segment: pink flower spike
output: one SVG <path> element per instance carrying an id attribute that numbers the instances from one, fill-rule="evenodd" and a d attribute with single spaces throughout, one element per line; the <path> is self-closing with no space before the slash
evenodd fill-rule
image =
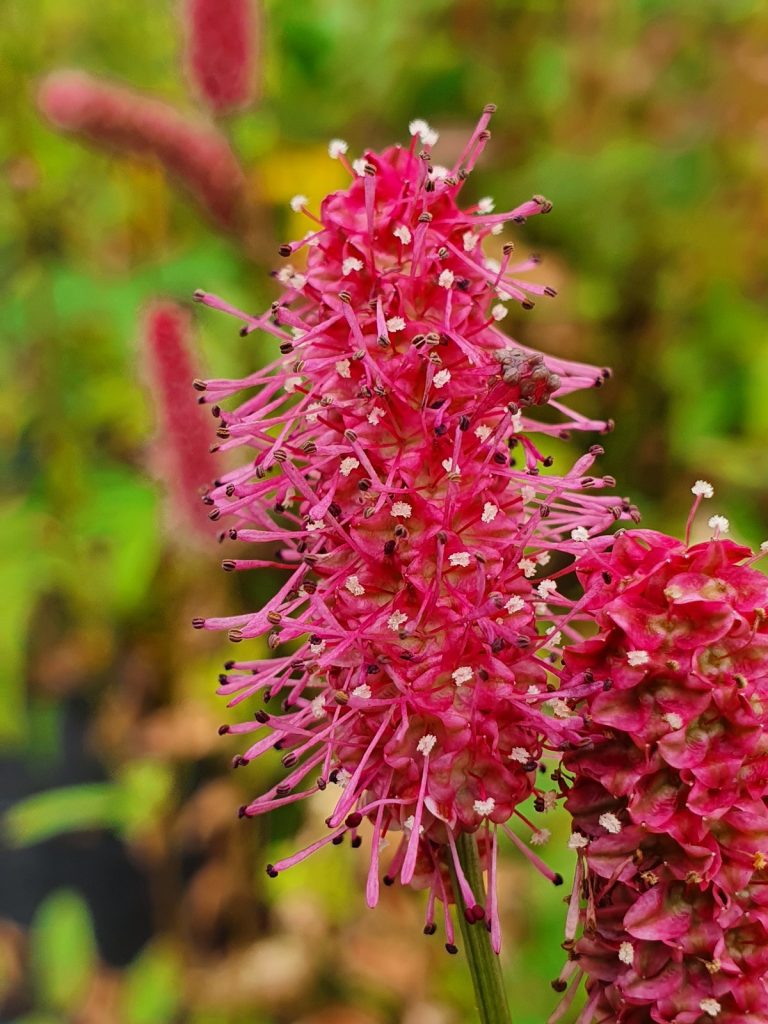
<path id="1" fill-rule="evenodd" d="M 264 635 L 274 658 L 255 662 L 248 678 L 223 676 L 222 691 L 244 702 L 260 694 L 281 704 L 285 712 L 261 723 L 279 743 L 289 772 L 312 763 L 318 787 L 341 787 L 328 827 L 356 829 L 364 816 L 373 828 L 366 897 L 371 906 L 378 900 L 379 845 L 385 836 L 402 836 L 384 878 L 429 891 L 428 927 L 434 924 L 434 900 L 456 902 L 447 871 L 452 864 L 473 921 L 483 917 L 456 857 L 457 838 L 476 833 L 482 866 L 495 886 L 496 831 L 534 791 L 542 752 L 578 740 L 579 717 L 548 705 L 547 683 L 558 673 L 561 633 L 587 617 L 579 605 L 558 594 L 546 564 L 552 554 L 583 552 L 580 528 L 599 557 L 606 544 L 599 535 L 617 520 L 637 515 L 630 503 L 610 493 L 614 481 L 591 474 L 598 446 L 558 476 L 534 435 L 604 427 L 565 405 L 568 394 L 605 380 L 605 371 L 524 349 L 501 331 L 491 312 L 498 298 L 482 247 L 497 223 L 457 203 L 463 175 L 431 168 L 432 128 L 416 121 L 410 143 L 365 154 L 363 172 L 320 203 L 316 239 L 300 272 L 286 264 L 275 277 L 285 293 L 267 312 L 253 317 L 202 291 L 198 301 L 235 317 L 276 351 L 267 366 L 240 380 L 197 382 L 206 403 L 247 393 L 227 404 L 219 431 L 221 450 L 240 451 L 243 467 L 223 475 L 211 494 L 214 512 L 230 526 L 227 536 L 249 544 L 268 541 L 286 567 L 276 594 L 255 614 L 195 620 L 199 628 L 224 628 L 235 643 Z M 496 896 L 486 900 L 495 948 L 501 943 Z M 501 219 L 545 211 L 539 196 Z M 268 812 L 276 791 L 249 804 L 249 816 Z M 488 139 L 483 126 L 467 152 L 468 166 Z M 454 952 L 450 909 L 446 907 L 446 941 Z M 231 568 L 265 559 L 226 560 Z M 528 302 L 523 276 L 513 285 Z M 280 249 L 286 260 L 298 247 L 287 243 Z M 333 152 L 342 158 L 344 143 L 334 139 Z M 469 232 L 477 239 L 467 251 L 463 240 Z"/>
<path id="2" fill-rule="evenodd" d="M 157 160 L 166 172 L 186 189 L 207 214 L 226 229 L 241 228 L 244 199 L 244 175 L 225 137 L 203 121 L 187 118 L 170 105 L 122 86 L 105 82 L 79 71 L 57 71 L 45 78 L 38 91 L 38 104 L 43 114 L 57 127 L 107 149 Z"/>
<path id="3" fill-rule="evenodd" d="M 258 38 L 257 14 L 254 0 L 183 0 L 183 20 L 186 33 L 186 68 L 194 93 L 216 114 L 224 114 L 245 106 L 253 101 L 255 92 L 255 69 Z"/>
<path id="4" fill-rule="evenodd" d="M 190 527 L 199 538 L 210 542 L 217 530 L 208 516 L 201 498 L 207 489 L 215 469 L 214 460 L 209 450 L 213 432 L 210 419 L 195 400 L 189 384 L 196 377 L 198 368 L 194 363 L 191 319 L 186 309 L 172 302 L 155 302 L 146 309 L 143 319 L 141 334 L 147 382 L 157 410 L 159 432 L 164 443 L 155 447 L 159 474 L 168 491 L 171 503 L 172 518 Z"/>
<path id="5" fill-rule="evenodd" d="M 572 816 L 586 905 L 570 904 L 566 939 L 586 976 L 591 1011 L 583 1021 L 674 1021 L 701 1024 L 709 1018 L 731 1022 L 768 1019 L 768 778 L 765 737 L 768 732 L 768 578 L 751 567 L 752 551 L 718 535 L 722 525 L 715 524 L 716 537 L 694 546 L 649 530 L 626 531 L 598 556 L 591 550 L 574 562 L 597 633 L 565 650 L 560 691 L 585 718 L 583 740 L 566 751 L 562 762 L 570 778 L 566 806 Z M 694 487 L 696 502 L 711 495 L 711 486 L 700 480 Z M 612 684 L 591 690 L 583 686 L 586 675 Z"/>

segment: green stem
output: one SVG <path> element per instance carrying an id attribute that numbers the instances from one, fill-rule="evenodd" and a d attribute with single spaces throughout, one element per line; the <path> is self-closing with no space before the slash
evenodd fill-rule
<path id="1" fill-rule="evenodd" d="M 482 1024 L 511 1024 L 511 1018 L 498 957 L 492 950 L 490 936 L 484 922 L 470 924 L 463 913 L 466 909 L 450 856 L 448 860 L 451 871 L 460 927 L 474 988 L 479 1019 Z M 465 833 L 456 838 L 460 864 L 479 905 L 486 905 L 482 870 L 474 834 Z"/>

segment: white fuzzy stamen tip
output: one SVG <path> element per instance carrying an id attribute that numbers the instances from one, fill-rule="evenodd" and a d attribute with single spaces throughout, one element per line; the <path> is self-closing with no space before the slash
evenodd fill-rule
<path id="1" fill-rule="evenodd" d="M 471 556 L 469 552 L 463 551 L 461 552 L 455 552 L 449 556 L 449 562 L 451 566 L 458 567 L 465 567 L 469 566 L 471 560 Z"/>
<path id="2" fill-rule="evenodd" d="M 432 382 L 434 387 L 439 390 L 443 388 L 451 379 L 451 372 L 447 369 L 440 369 L 435 375 Z"/>
<path id="3" fill-rule="evenodd" d="M 634 958 L 634 948 L 631 942 L 625 941 L 621 943 L 618 952 L 618 957 L 621 962 L 627 965 L 632 965 Z"/>
<path id="4" fill-rule="evenodd" d="M 328 149 L 329 156 L 333 159 L 337 159 L 348 151 L 348 144 L 346 141 L 339 139 L 334 139 L 329 142 Z"/>
<path id="5" fill-rule="evenodd" d="M 444 269 L 440 274 L 438 280 L 439 286 L 446 289 L 450 289 L 453 285 L 455 277 L 453 272 L 449 269 Z"/>
<path id="6" fill-rule="evenodd" d="M 501 321 L 508 315 L 508 311 L 507 307 L 500 303 L 496 303 L 491 310 L 491 315 L 495 321 Z"/>
<path id="7" fill-rule="evenodd" d="M 390 516 L 395 517 L 410 518 L 412 514 L 412 507 L 408 502 L 401 501 L 394 502 L 390 511 Z"/>
<path id="8" fill-rule="evenodd" d="M 721 1004 L 713 998 L 702 999 L 699 1005 L 702 1011 L 710 1016 L 715 1017 L 721 1012 Z"/>
<path id="9" fill-rule="evenodd" d="M 713 515 L 708 521 L 708 526 L 714 531 L 724 534 L 728 533 L 730 526 L 729 521 L 726 517 L 719 515 Z"/>
<path id="10" fill-rule="evenodd" d="M 340 465 L 340 472 L 343 477 L 348 477 L 353 470 L 357 469 L 361 465 L 358 459 L 350 456 L 343 459 Z"/>
<path id="11" fill-rule="evenodd" d="M 571 531 L 571 537 L 574 541 L 583 542 L 587 541 L 589 538 L 589 533 L 587 529 L 583 527 L 578 527 Z"/>
<path id="12" fill-rule="evenodd" d="M 361 684 L 352 690 L 351 696 L 365 700 L 370 699 L 372 690 L 368 684 Z"/>
<path id="13" fill-rule="evenodd" d="M 587 837 L 580 833 L 574 832 L 570 836 L 567 844 L 569 849 L 574 850 L 581 849 L 588 845 L 588 841 Z"/>
<path id="14" fill-rule="evenodd" d="M 522 559 L 517 566 L 523 573 L 526 578 L 531 578 L 535 575 L 536 569 L 536 563 L 530 559 Z"/>
<path id="15" fill-rule="evenodd" d="M 489 797 L 484 800 L 475 800 L 473 804 L 473 808 L 476 813 L 484 817 L 489 816 L 494 810 L 496 803 L 494 798 Z"/>
<path id="16" fill-rule="evenodd" d="M 541 829 L 534 832 L 531 837 L 530 842 L 532 846 L 540 846 L 545 844 L 551 839 L 551 832 L 547 829 Z"/>
<path id="17" fill-rule="evenodd" d="M 409 124 L 409 132 L 411 136 L 419 136 L 424 145 L 432 146 L 435 145 L 439 138 L 439 134 L 434 130 L 430 126 L 424 119 L 414 119 Z"/>
<path id="18" fill-rule="evenodd" d="M 560 698 L 553 698 L 545 702 L 548 707 L 550 707 L 556 718 L 565 719 L 572 717 L 572 712 L 570 707 L 564 699 Z M 547 645 L 554 642 L 554 633 L 553 638 Z"/>
<path id="19" fill-rule="evenodd" d="M 491 523 L 496 517 L 499 511 L 498 506 L 490 502 L 485 502 L 481 518 L 482 523 Z"/>
<path id="20" fill-rule="evenodd" d="M 290 206 L 293 211 L 298 213 L 305 207 L 306 207 L 309 201 L 307 196 L 301 194 L 297 194 L 290 199 Z"/>
<path id="21" fill-rule="evenodd" d="M 342 272 L 345 277 L 352 273 L 362 270 L 364 265 L 362 261 L 355 257 L 347 257 L 342 264 Z"/>
<path id="22" fill-rule="evenodd" d="M 417 747 L 417 751 L 425 757 L 429 755 L 433 749 L 436 743 L 436 737 L 432 734 L 424 734 L 418 742 Z"/>
<path id="23" fill-rule="evenodd" d="M 532 759 L 530 754 L 524 747 L 514 747 L 509 756 L 510 759 L 522 764 L 528 764 Z"/>
<path id="24" fill-rule="evenodd" d="M 466 666 L 461 666 L 452 673 L 452 678 L 456 686 L 460 686 L 470 681 L 473 676 L 473 668 Z"/>
<path id="25" fill-rule="evenodd" d="M 696 481 L 691 488 L 691 492 L 695 495 L 709 499 L 713 497 L 714 493 L 714 487 L 707 481 L 701 479 Z"/>
<path id="26" fill-rule="evenodd" d="M 394 333 L 404 330 L 406 326 L 406 322 L 404 318 L 399 316 L 395 316 L 386 321 L 386 326 L 388 331 Z"/>
<path id="27" fill-rule="evenodd" d="M 611 812 L 608 812 L 601 814 L 598 820 L 600 825 L 608 832 L 611 834 L 617 834 L 621 832 L 622 828 L 622 824 L 616 815 Z"/>
<path id="28" fill-rule="evenodd" d="M 365 593 L 365 589 L 360 583 L 357 575 L 350 575 L 345 582 L 346 589 L 354 596 L 363 596 Z"/>
<path id="29" fill-rule="evenodd" d="M 628 652 L 627 653 L 627 661 L 630 666 L 637 667 L 648 664 L 650 657 L 647 651 L 641 650 L 633 650 Z"/>
<path id="30" fill-rule="evenodd" d="M 404 624 L 408 621 L 408 616 L 402 612 L 394 612 L 388 617 L 387 624 L 388 628 L 394 631 L 399 631 Z"/>

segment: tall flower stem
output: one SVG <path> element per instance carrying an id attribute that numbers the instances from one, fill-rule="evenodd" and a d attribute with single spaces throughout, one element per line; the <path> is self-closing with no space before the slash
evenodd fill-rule
<path id="1" fill-rule="evenodd" d="M 498 956 L 492 950 L 489 932 L 483 922 L 471 924 L 465 918 L 466 907 L 452 865 L 451 870 L 460 926 L 474 989 L 480 1024 L 512 1024 Z M 460 863 L 479 905 L 485 905 L 485 893 L 481 866 L 474 834 L 462 833 L 456 840 Z"/>

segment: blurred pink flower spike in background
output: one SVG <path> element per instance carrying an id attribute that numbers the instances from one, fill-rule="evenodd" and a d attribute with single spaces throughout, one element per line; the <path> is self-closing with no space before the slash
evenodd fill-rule
<path id="1" fill-rule="evenodd" d="M 169 104 L 120 85 L 108 83 L 81 71 L 63 70 L 53 73 L 43 80 L 37 95 L 41 112 L 59 129 L 115 152 L 157 160 L 171 178 L 181 184 L 207 215 L 228 232 L 240 227 L 245 204 L 245 176 L 228 142 L 218 129 L 202 120 L 186 116 Z"/>
<path id="2" fill-rule="evenodd" d="M 182 0 L 182 13 L 186 37 L 186 71 L 193 91 L 203 105 L 207 106 L 217 115 L 225 114 L 246 106 L 255 99 L 255 69 L 259 37 L 258 13 L 252 0 Z"/>
<path id="3" fill-rule="evenodd" d="M 179 184 L 207 217 L 218 227 L 234 234 L 247 247 L 249 233 L 245 175 L 225 136 L 204 118 L 187 116 L 169 104 L 121 85 L 101 80 L 81 70 L 58 70 L 43 78 L 38 91 L 38 105 L 45 118 L 60 130 L 114 154 L 157 161 L 172 181 Z M 189 382 L 199 375 L 195 364 L 190 316 L 184 308 L 168 301 L 155 303 L 147 309 L 139 327 L 146 381 L 156 407 L 166 450 L 154 452 L 157 472 L 163 479 L 171 499 L 171 522 L 191 527 L 199 539 L 209 539 L 213 529 L 199 502 L 199 494 L 215 473 L 209 450 L 210 431 L 189 393 Z M 180 13 L 187 35 L 187 69 L 197 96 L 216 113 L 227 112 L 254 100 L 257 65 L 258 8 L 254 0 L 184 0 Z"/>
<path id="4" fill-rule="evenodd" d="M 230 661 L 219 685 L 233 708 L 258 696 L 280 710 L 262 709 L 222 731 L 256 738 L 234 762 L 243 766 L 276 747 L 287 776 L 240 811 L 253 817 L 335 785 L 340 790 L 324 838 L 267 870 L 272 877 L 329 843 L 360 845 L 363 819 L 372 827 L 367 903 L 379 899 L 379 847 L 387 835 L 399 836 L 386 878 L 428 890 L 426 932 L 436 930 L 435 903 L 443 901 L 446 948 L 456 952 L 449 902 L 461 903 L 468 922 L 488 921 L 495 951 L 502 943 L 494 891 L 497 833 L 531 794 L 550 802 L 539 786 L 538 761 L 578 734 L 547 688 L 562 636 L 581 609 L 558 591 L 556 579 L 537 578 L 553 552 L 579 553 L 586 537 L 637 511 L 619 498 L 586 493 L 615 483 L 588 473 L 601 448 L 595 446 L 561 477 L 539 472 L 553 461 L 541 455 L 531 435 L 608 429 L 565 406 L 567 394 L 603 382 L 605 370 L 545 356 L 515 343 L 499 329 L 509 301 L 531 309 L 534 296 L 555 294 L 524 276 L 539 262 L 536 257 L 515 258 L 508 242 L 500 262 L 484 255 L 483 241 L 552 207 L 541 195 L 499 214 L 488 197 L 462 210 L 456 199 L 488 139 L 489 106 L 453 169 L 432 164 L 437 134 L 423 121 L 411 122 L 411 143 L 349 160 L 344 140 L 332 140 L 328 154 L 348 168 L 350 186 L 325 198 L 317 214 L 300 194 L 290 204 L 307 215 L 307 235 L 279 249 L 286 259 L 302 250 L 304 269 L 286 263 L 277 275 L 285 296 L 261 316 L 253 317 L 202 291 L 195 298 L 242 320 L 242 333 L 278 344 L 280 357 L 243 380 L 209 380 L 203 398 L 217 405 L 246 388 L 250 396 L 236 409 L 221 412 L 221 450 L 242 450 L 247 460 L 212 489 L 213 513 L 231 522 L 230 538 L 278 548 L 273 560 L 226 559 L 229 572 L 273 565 L 287 573 L 286 582 L 258 613 L 195 620 L 195 627 L 227 631 L 234 643 L 265 635 L 274 657 Z M 467 883 L 456 847 L 475 833 L 491 890 L 484 906 Z M 560 422 L 541 423 L 530 413 L 549 404 Z M 524 819 L 535 844 L 547 836 Z M 551 881 L 562 880 L 530 854 Z"/>
<path id="5" fill-rule="evenodd" d="M 158 441 L 152 453 L 158 476 L 167 489 L 172 532 L 182 528 L 186 543 L 190 527 L 198 539 L 210 543 L 216 531 L 200 499 L 201 493 L 207 491 L 212 475 L 218 468 L 210 451 L 210 420 L 196 400 L 189 384 L 199 373 L 195 360 L 191 317 L 186 309 L 171 301 L 156 301 L 145 310 L 141 330 L 142 353 L 147 385 L 155 405 L 158 422 Z"/>

